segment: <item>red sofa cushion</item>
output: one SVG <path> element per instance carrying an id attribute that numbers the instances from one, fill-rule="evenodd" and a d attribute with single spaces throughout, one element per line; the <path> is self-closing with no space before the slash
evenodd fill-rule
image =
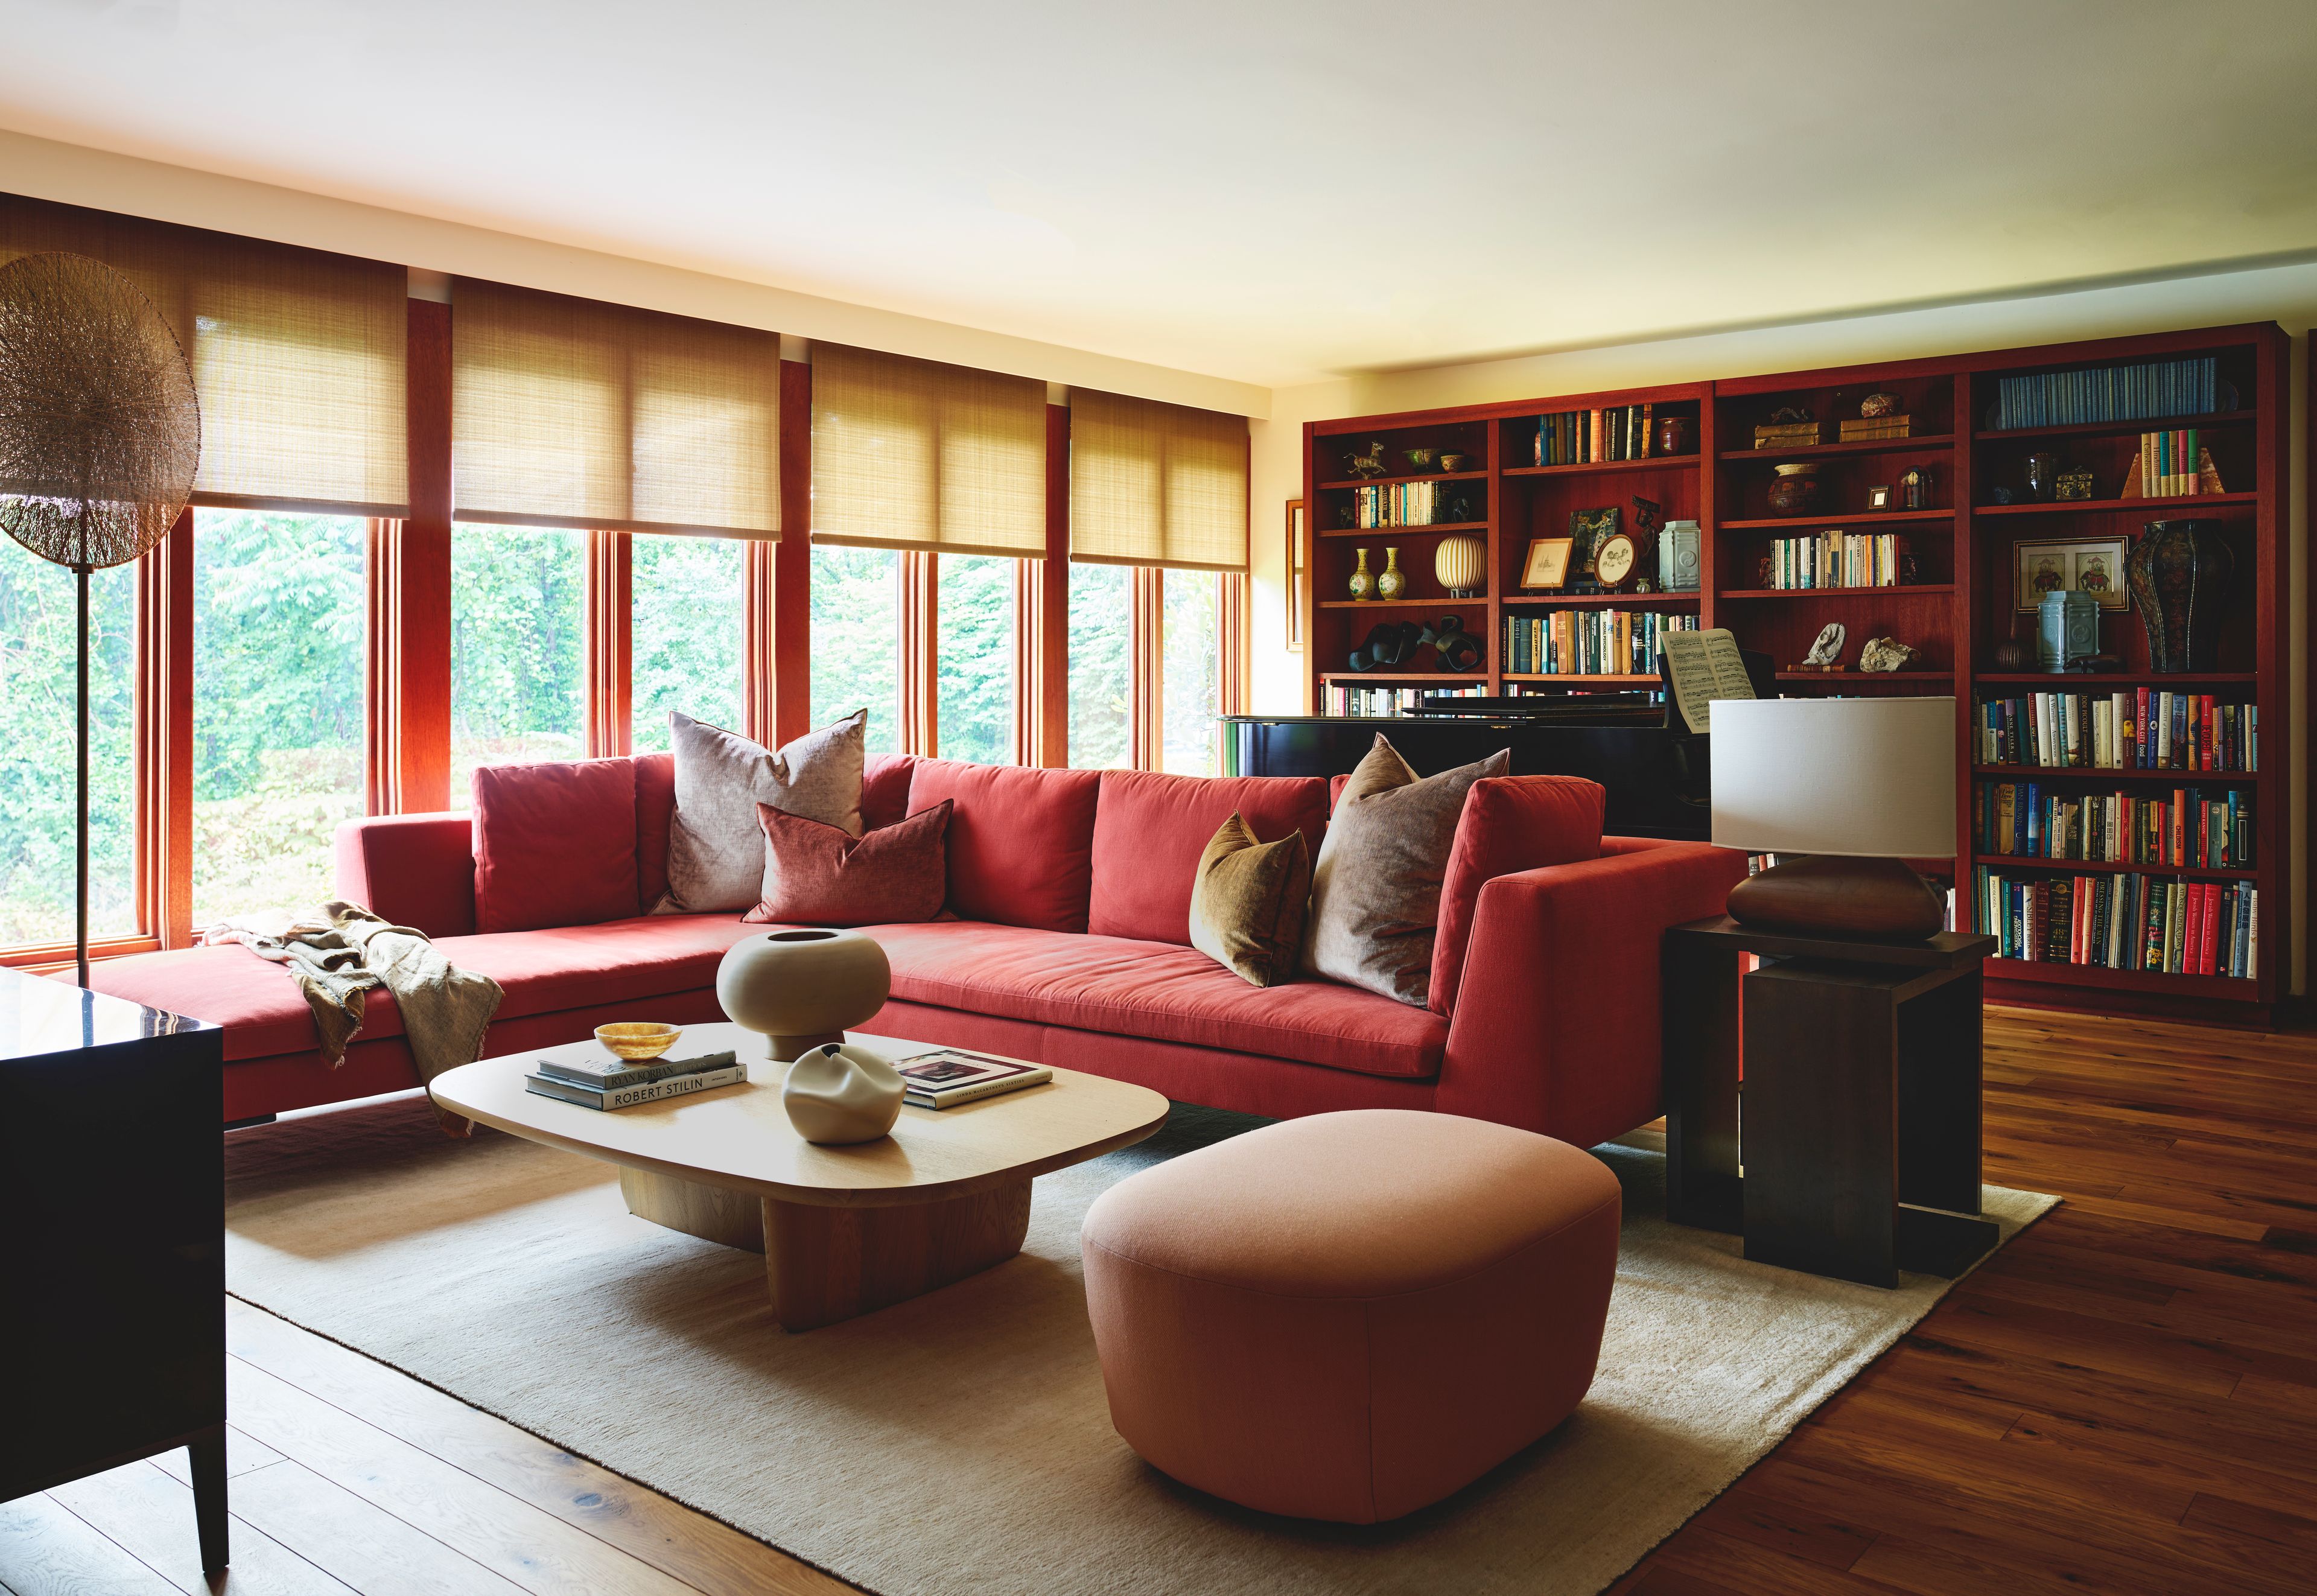
<path id="1" fill-rule="evenodd" d="M 1261 843 L 1275 842 L 1300 829 L 1315 857 L 1328 819 L 1327 783 L 1320 777 L 1203 777 L 1107 769 L 1099 773 L 1099 799 L 1093 836 L 1088 929 L 1096 934 L 1188 946 L 1189 901 L 1196 867 L 1209 841 L 1231 813 L 1238 812 Z"/>
<path id="2" fill-rule="evenodd" d="M 228 1063 L 283 1054 L 310 1054 L 320 1045 L 309 1008 L 286 966 L 263 959 L 237 944 L 174 949 L 93 963 L 90 982 L 93 990 L 224 1027 L 224 1059 Z M 402 1035 L 398 1005 L 382 988 L 364 994 L 364 1020 L 357 1042 Z"/>
<path id="3" fill-rule="evenodd" d="M 636 784 L 636 835 L 639 908 L 649 913 L 668 890 L 667 865 L 670 826 L 675 807 L 673 754 L 660 753 L 636 757 L 633 760 Z"/>
<path id="4" fill-rule="evenodd" d="M 1421 1078 L 1438 1072 L 1449 1027 L 1445 1019 L 1423 1009 L 1333 982 L 1301 982 L 1267 989 L 1256 989 L 1194 949 L 1153 942 L 952 920 L 863 928 L 884 946 L 892 966 L 895 1000 L 1011 1018 L 1292 1060 L 1372 1075 Z"/>
<path id="5" fill-rule="evenodd" d="M 339 899 L 360 905 L 392 923 L 409 926 L 433 937 L 469 934 L 476 929 L 474 839 L 471 818 L 462 812 L 371 817 L 342 822 L 335 837 L 335 892 Z"/>
<path id="6" fill-rule="evenodd" d="M 712 988 L 716 968 L 732 943 L 762 931 L 736 915 L 649 915 L 594 924 L 443 939 L 436 946 L 455 965 L 494 977 L 506 991 L 497 1019 L 629 1001 L 641 1001 Z"/>
<path id="7" fill-rule="evenodd" d="M 892 825 L 868 830 L 856 838 L 839 828 L 758 802 L 755 807 L 766 845 L 765 895 L 743 917 L 747 922 L 841 927 L 931 919 L 941 911 L 945 887 L 944 837 L 953 808 L 946 801 Z"/>
<path id="8" fill-rule="evenodd" d="M 631 917 L 639 912 L 637 783 L 634 760 L 614 759 L 484 767 L 473 772 L 476 928 L 487 933 L 586 924 Z"/>
<path id="9" fill-rule="evenodd" d="M 899 822 L 909 813 L 911 772 L 919 760 L 916 755 L 870 754 L 865 757 L 861 809 L 863 832 Z"/>
<path id="10" fill-rule="evenodd" d="M 1427 1001 L 1431 1011 L 1445 1016 L 1454 1010 L 1481 886 L 1497 876 L 1600 857 L 1606 791 L 1589 779 L 1560 776 L 1485 777 L 1471 786 L 1460 816 L 1444 879 Z"/>
<path id="11" fill-rule="evenodd" d="M 1100 777 L 1097 772 L 978 765 L 938 759 L 918 759 L 912 768 L 908 809 L 912 814 L 949 799 L 955 804 L 947 836 L 948 907 L 962 919 L 1062 932 L 1083 932 L 1087 928 L 1092 849 Z"/>

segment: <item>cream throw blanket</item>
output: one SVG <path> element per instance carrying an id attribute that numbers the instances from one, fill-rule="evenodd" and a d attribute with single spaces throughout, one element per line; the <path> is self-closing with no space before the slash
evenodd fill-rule
<path id="1" fill-rule="evenodd" d="M 337 1068 L 362 1024 L 365 992 L 382 984 L 398 1005 L 407 1042 L 423 1082 L 479 1057 L 485 1032 L 503 1000 L 503 990 L 488 976 L 459 970 L 416 928 L 395 926 L 355 905 L 335 901 L 322 905 L 318 917 L 274 914 L 228 919 L 204 930 L 203 944 L 238 943 L 261 957 L 285 965 L 310 1006 L 326 1063 Z M 465 1135 L 472 1127 L 461 1116 L 442 1116 L 445 1131 Z"/>

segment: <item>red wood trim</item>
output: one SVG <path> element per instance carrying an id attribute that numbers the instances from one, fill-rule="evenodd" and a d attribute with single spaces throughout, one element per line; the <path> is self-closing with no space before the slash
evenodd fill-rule
<path id="1" fill-rule="evenodd" d="M 425 812 L 450 807 L 452 691 L 451 659 L 452 461 L 451 399 L 452 307 L 414 299 L 408 301 L 407 376 L 410 507 L 395 538 L 389 609 L 394 632 L 381 656 L 392 669 L 391 691 L 398 704 L 392 747 L 383 751 L 396 772 L 390 786 L 393 812 Z"/>
<path id="2" fill-rule="evenodd" d="M 1048 767 L 1063 768 L 1069 765 L 1069 470 L 1070 411 L 1067 406 L 1049 404 L 1046 412 L 1046 543 L 1036 587 L 1035 763 Z"/>
<path id="3" fill-rule="evenodd" d="M 29 974 L 42 975 L 75 973 L 76 966 L 76 947 L 70 943 L 22 945 L 0 951 L 0 968 L 17 969 Z M 141 935 L 92 940 L 88 952 L 92 964 L 113 958 L 160 951 L 164 944 L 157 936 Z"/>
<path id="4" fill-rule="evenodd" d="M 585 737 L 590 758 L 622 757 L 632 749 L 632 540 L 630 533 L 595 530 L 588 533 L 585 596 Z"/>
<path id="5" fill-rule="evenodd" d="M 363 767 L 364 813 L 373 816 L 399 812 L 399 697 L 395 689 L 400 677 L 395 661 L 399 633 L 398 568 L 400 521 L 373 517 L 367 523 L 364 563 L 365 588 Z"/>
<path id="6" fill-rule="evenodd" d="M 1249 696 L 1248 578 L 1245 573 L 1229 572 L 1218 575 L 1219 588 L 1220 673 L 1218 708 L 1221 717 L 1248 713 Z M 1219 735 L 1228 736 L 1227 729 L 1219 729 Z M 1219 758 L 1217 770 L 1223 768 Z"/>
<path id="7" fill-rule="evenodd" d="M 1132 578 L 1130 642 L 1132 667 L 1130 754 L 1133 769 L 1159 770 L 1163 763 L 1164 644 L 1163 569 L 1135 566 Z"/>
<path id="8" fill-rule="evenodd" d="M 780 474 L 783 536 L 772 548 L 765 674 L 772 711 L 768 736 L 758 739 L 775 748 L 811 729 L 810 625 L 811 530 L 811 372 L 809 363 L 783 361 L 780 371 Z M 760 673 L 752 662 L 751 677 Z"/>
<path id="9" fill-rule="evenodd" d="M 1015 560 L 1014 590 L 1015 618 L 1014 657 L 1015 670 L 1014 761 L 1020 766 L 1040 765 L 1042 692 L 1044 680 L 1042 656 L 1044 617 L 1042 600 L 1047 561 L 1042 559 Z"/>
<path id="10" fill-rule="evenodd" d="M 747 546 L 744 560 L 744 733 L 769 748 L 781 744 L 776 711 L 774 605 L 778 554 L 783 543 L 753 540 Z"/>
<path id="11" fill-rule="evenodd" d="M 160 946 L 184 946 L 192 942 L 192 772 L 194 553 L 193 510 L 188 507 L 159 544 L 138 560 L 136 580 L 134 720 L 134 888 L 139 930 Z"/>
<path id="12" fill-rule="evenodd" d="M 899 695 L 897 738 L 899 752 L 934 756 L 939 752 L 937 680 L 938 651 L 938 556 L 924 551 L 908 550 L 899 552 Z"/>

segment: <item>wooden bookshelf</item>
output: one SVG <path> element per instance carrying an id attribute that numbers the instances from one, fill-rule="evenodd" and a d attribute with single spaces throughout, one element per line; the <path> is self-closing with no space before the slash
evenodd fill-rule
<path id="1" fill-rule="evenodd" d="M 1973 865 L 2253 883 L 2261 892 L 2260 973 L 2251 981 L 2008 959 L 1989 961 L 1990 994 L 2014 1000 L 2257 1020 L 2272 1017 L 2289 989 L 2290 883 L 2295 879 L 2286 784 L 2295 716 L 2286 638 L 2286 341 L 2274 324 L 2257 324 L 1315 422 L 1305 426 L 1305 495 L 1316 534 L 1306 579 L 1308 688 L 1315 704 L 1327 684 L 1655 690 L 1654 677 L 1506 673 L 1502 658 L 1507 618 L 1608 609 L 1695 618 L 1773 656 L 1780 691 L 1798 695 L 1906 694 L 1955 698 L 1960 824 L 1951 878 L 1969 884 Z M 2122 660 L 2118 672 L 2062 675 L 1996 669 L 1995 648 L 2013 634 L 2032 644 L 2032 618 L 2014 609 L 2013 569 L 2020 542 L 2134 538 L 2146 520 L 2195 516 L 2216 520 L 2238 560 L 2217 664 L 2196 676 L 2153 673 L 2141 622 L 2130 608 L 2102 612 L 2102 646 Z M 2255 867 L 2232 873 L 1973 856 L 1970 818 L 1975 785 L 2001 779 L 2143 790 L 2196 785 L 2250 791 L 2255 807 Z M 2143 686 L 2174 688 L 2260 707 L 2260 770 L 2250 774 L 1977 766 L 1970 732 L 1976 699 L 2042 691 L 2098 693 Z M 1522 592 L 1517 580 L 1531 538 L 1568 535 L 1570 512 L 1615 506 L 1629 533 L 1636 495 L 1700 525 L 1701 592 Z M 2209 355 L 2236 395 L 2234 408 L 2214 415 L 2014 429 L 1993 426 L 1999 381 L 2011 376 Z M 1475 467 L 1445 478 L 1472 496 L 1461 526 L 1344 528 L 1355 486 L 1346 462 L 1377 441 L 1394 461 L 1409 447 L 1460 452 Z M 1776 589 L 1759 581 L 1759 563 L 1776 537 L 1838 530 L 1892 532 L 1906 538 L 1917 581 L 1885 587 Z M 1684 452 L 1596 462 L 1538 466 L 1534 451 L 1540 417 L 1634 405 L 1688 422 Z M 1357 673 L 1345 667 L 1369 628 L 1361 608 L 1406 620 L 1456 612 L 1488 648 L 1481 673 L 1437 675 L 1427 647 L 1410 671 Z M 2141 432 L 2194 426 L 2227 491 L 2187 498 L 2125 498 L 2125 477 Z M 1753 428 L 1784 406 L 1801 405 L 1829 429 L 1876 390 L 1898 394 L 1911 436 L 1752 449 Z M 1431 568 L 1439 536 L 1460 531 L 1486 540 L 1490 590 L 1484 600 L 1441 596 Z M 2026 503 L 2021 463 L 2032 449 L 2095 473 L 2091 500 Z M 1348 603 L 1345 582 L 1363 545 L 1374 571 L 1395 543 L 1411 593 L 1391 605 Z M 1766 496 L 1778 463 L 1816 462 L 1820 498 L 1805 516 L 1773 516 Z M 1910 467 L 1929 472 L 1931 498 L 1921 510 L 1866 510 L 1867 487 L 1897 484 Z M 1861 645 L 1887 635 L 1919 650 L 1909 670 L 1864 674 L 1854 668 Z M 1829 621 L 1845 624 L 1847 671 L 1792 670 Z M 1641 548 L 1643 571 L 1654 576 L 1654 548 Z"/>

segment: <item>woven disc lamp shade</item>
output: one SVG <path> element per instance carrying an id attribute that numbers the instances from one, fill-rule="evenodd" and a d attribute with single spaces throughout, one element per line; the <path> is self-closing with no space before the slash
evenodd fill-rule
<path id="1" fill-rule="evenodd" d="M 1955 850 L 1955 701 L 1950 696 L 1721 701 L 1713 705 L 1712 744 L 1713 841 L 1718 846 L 1782 856 L 1781 863 L 1733 888 L 1727 907 L 1733 919 L 1759 928 L 1883 940 L 1913 940 L 1931 937 L 1944 927 L 1944 898 L 1904 861 L 1953 856 Z"/>

